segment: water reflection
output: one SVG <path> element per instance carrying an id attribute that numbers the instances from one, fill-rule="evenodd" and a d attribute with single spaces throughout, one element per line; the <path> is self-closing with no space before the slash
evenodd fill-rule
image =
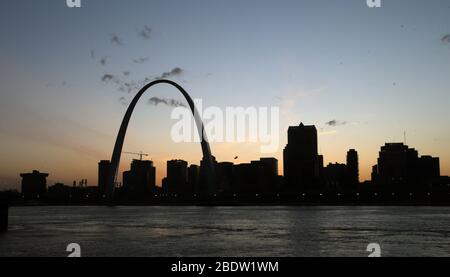
<path id="1" fill-rule="evenodd" d="M 448 207 L 288 207 L 284 206 L 252 207 L 178 207 L 13 207 L 10 211 L 10 230 L 0 236 L 0 256 L 66 256 L 65 248 L 68 243 L 75 242 L 81 244 L 83 256 L 367 256 L 366 246 L 373 241 L 381 245 L 383 256 L 448 256 L 450 252 L 450 220 Z"/>

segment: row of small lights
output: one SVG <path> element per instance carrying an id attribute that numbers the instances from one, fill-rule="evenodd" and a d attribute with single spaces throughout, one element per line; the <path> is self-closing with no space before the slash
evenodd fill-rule
<path id="1" fill-rule="evenodd" d="M 168 197 L 170 196 L 175 197 L 179 196 L 176 194 L 172 195 L 164 194 L 160 195 L 156 194 L 153 196 L 157 197 L 161 196 L 162 197 Z M 304 197 L 306 196 L 306 193 L 302 193 L 301 196 Z M 337 196 L 341 196 L 344 194 L 338 193 L 337 192 Z M 238 197 L 238 194 L 233 194 L 233 197 Z M 87 198 L 89 198 L 89 194 L 88 194 L 84 196 Z M 431 192 L 430 194 L 428 191 L 427 196 L 431 196 Z M 360 196 L 360 193 L 356 193 L 356 196 Z M 374 196 L 378 196 L 378 193 L 374 193 Z M 409 193 L 409 196 L 413 196 L 413 193 Z M 102 195 L 102 198 L 106 198 L 106 195 Z M 194 197 L 197 197 L 197 194 L 193 194 Z M 214 194 L 213 197 L 217 197 L 217 194 Z M 256 197 L 259 197 L 259 194 L 255 194 Z M 321 194 L 320 192 L 319 196 L 323 196 L 322 192 Z M 390 195 L 395 196 L 395 192 Z M 275 196 L 280 197 L 279 193 Z M 37 198 L 40 198 L 40 195 L 37 195 Z M 69 198 L 72 198 L 72 195 L 69 195 Z M 22 198 L 24 198 L 24 195 L 22 195 Z M 449 194 L 450 196 L 450 193 L 448 193 Z"/>
<path id="2" fill-rule="evenodd" d="M 162 197 L 170 197 L 170 196 L 174 197 L 178 197 L 178 195 L 176 194 L 171 195 L 167 194 L 164 194 L 160 195 L 156 194 L 153 196 L 157 197 L 161 196 Z M 305 197 L 307 194 L 305 193 L 303 193 L 299 196 Z M 343 196 L 343 194 L 339 193 L 337 193 L 337 196 Z M 238 197 L 238 194 L 233 194 L 233 197 Z M 360 193 L 357 193 L 354 195 L 359 196 L 360 196 Z M 378 193 L 374 193 L 374 196 L 378 196 Z M 409 193 L 409 196 L 413 196 L 413 193 Z M 323 194 L 321 193 L 319 193 L 319 196 L 323 196 Z M 394 196 L 397 194 L 393 193 L 390 195 Z M 431 196 L 431 193 L 427 193 L 428 196 Z M 197 197 L 197 194 L 193 194 L 194 197 Z M 213 197 L 217 197 L 217 194 L 214 194 Z M 256 197 L 259 197 L 259 194 L 255 194 Z M 280 197 L 280 194 L 275 195 L 278 197 Z M 450 193 L 449 194 L 450 196 Z"/>
<path id="3" fill-rule="evenodd" d="M 162 195 L 162 197 L 166 197 L 171 195 L 165 194 Z M 302 193 L 301 196 L 304 197 L 306 196 L 306 193 Z M 413 196 L 413 194 L 411 191 L 408 195 Z M 337 193 L 337 196 L 341 196 L 342 195 L 341 193 Z M 237 197 L 238 196 L 237 194 L 233 194 L 233 197 Z M 427 195 L 430 196 L 432 195 L 428 191 Z M 106 194 L 105 196 L 103 193 L 102 198 L 106 198 Z M 374 196 L 378 196 L 378 193 L 374 193 Z M 177 194 L 175 194 L 171 196 L 177 197 Z M 356 196 L 358 196 L 361 194 L 357 193 L 356 192 Z M 157 197 L 160 196 L 156 194 L 153 196 Z M 197 194 L 193 194 L 194 197 L 197 197 Z M 87 193 L 86 198 L 89 198 L 89 194 L 88 195 Z M 318 195 L 323 196 L 322 192 Z M 216 193 L 212 196 L 217 197 Z M 258 195 L 260 194 L 255 194 L 256 197 L 260 196 Z M 395 196 L 395 193 L 392 193 L 392 196 Z M 40 195 L 37 195 L 37 198 L 40 198 Z M 69 198 L 72 198 L 72 195 L 69 195 Z M 281 195 L 277 194 L 277 198 L 278 197 Z M 22 198 L 24 198 L 24 195 L 22 195 Z M 446 185 L 449 186 L 450 186 L 450 184 Z M 450 196 L 450 193 L 448 193 L 449 194 Z"/>

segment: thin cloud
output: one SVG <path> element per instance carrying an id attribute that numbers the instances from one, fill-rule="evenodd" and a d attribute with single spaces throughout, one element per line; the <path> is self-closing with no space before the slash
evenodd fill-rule
<path id="1" fill-rule="evenodd" d="M 55 83 L 51 83 L 49 82 L 45 84 L 45 87 L 48 88 L 57 88 L 69 86 L 68 82 L 65 80 L 60 81 L 62 82 Z"/>
<path id="2" fill-rule="evenodd" d="M 450 45 L 450 34 L 448 34 L 444 35 L 441 39 L 441 42 L 445 43 L 449 43 Z"/>
<path id="3" fill-rule="evenodd" d="M 170 71 L 162 73 L 160 77 L 158 78 L 166 78 L 174 76 L 176 76 L 180 75 L 184 72 L 183 69 L 179 68 L 180 67 L 176 67 L 174 68 Z"/>
<path id="4" fill-rule="evenodd" d="M 99 63 L 103 66 L 105 66 L 107 62 L 107 59 L 110 57 L 106 56 L 102 58 L 99 60 Z"/>
<path id="5" fill-rule="evenodd" d="M 159 77 L 155 77 L 151 76 L 146 77 L 142 80 L 136 81 L 129 78 L 131 72 L 127 71 L 124 71 L 117 75 L 109 74 L 105 74 L 101 77 L 101 81 L 105 83 L 116 84 L 117 86 L 117 90 L 121 92 L 127 93 L 131 93 L 138 90 L 148 83 L 157 80 L 179 75 L 183 73 L 183 69 L 176 67 L 170 71 L 162 73 Z M 167 103 L 164 104 L 175 106 L 183 106 L 179 103 L 175 102 L 169 99 L 165 99 Z M 154 103 L 159 104 L 159 101 Z"/>
<path id="6" fill-rule="evenodd" d="M 112 44 L 123 45 L 122 39 L 118 36 L 114 34 L 112 35 L 110 40 Z"/>
<path id="7" fill-rule="evenodd" d="M 156 105 L 162 104 L 173 107 L 185 107 L 187 106 L 183 103 L 177 100 L 173 99 L 160 98 L 156 97 L 153 97 L 148 100 L 148 104 L 158 106 Z"/>
<path id="8" fill-rule="evenodd" d="M 124 97 L 120 97 L 119 100 L 119 102 L 125 106 L 127 106 L 129 104 L 128 100 Z"/>
<path id="9" fill-rule="evenodd" d="M 157 79 L 158 78 L 156 78 L 149 76 L 150 77 L 145 77 L 142 83 L 142 84 L 146 84 Z"/>
<path id="10" fill-rule="evenodd" d="M 348 123 L 347 121 L 343 121 L 332 119 L 334 120 L 332 120 L 325 122 L 325 125 L 333 127 L 337 126 L 341 126 L 349 124 Z"/>
<path id="11" fill-rule="evenodd" d="M 139 32 L 139 36 L 142 37 L 142 38 L 147 40 L 151 38 L 152 28 L 148 27 L 149 26 L 144 26 L 144 29 Z"/>
<path id="12" fill-rule="evenodd" d="M 133 59 L 133 63 L 135 63 L 140 64 L 145 62 L 149 60 L 149 58 L 147 57 L 143 57 L 141 58 Z"/>
<path id="13" fill-rule="evenodd" d="M 104 74 L 101 79 L 103 83 L 104 82 L 108 82 L 114 79 L 114 76 L 111 74 Z"/>
<path id="14" fill-rule="evenodd" d="M 119 86 L 118 90 L 122 92 L 131 93 L 131 92 L 140 88 L 138 84 L 137 83 L 133 81 L 129 81 L 124 83 Z"/>

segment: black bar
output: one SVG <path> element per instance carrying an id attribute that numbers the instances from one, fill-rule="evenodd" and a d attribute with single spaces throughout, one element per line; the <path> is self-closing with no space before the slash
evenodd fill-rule
<path id="1" fill-rule="evenodd" d="M 94 269 L 104 273 L 108 271 L 118 274 L 131 274 L 139 272 L 153 276 L 157 274 L 181 276 L 200 276 L 223 275 L 229 274 L 234 275 L 262 275 L 301 276 L 305 274 L 315 276 L 320 273 L 330 272 L 334 275 L 339 271 L 351 275 L 360 276 L 369 273 L 373 276 L 378 275 L 383 276 L 388 272 L 392 272 L 392 267 L 396 267 L 404 272 L 424 269 L 424 264 L 431 264 L 433 269 L 446 268 L 450 260 L 446 258 L 311 258 L 261 257 L 228 257 L 224 258 L 218 257 L 208 257 L 164 258 L 157 258 L 6 258 L 0 259 L 0 268 L 11 268 L 17 273 L 31 268 L 37 272 L 41 270 L 47 272 L 51 269 L 57 269 L 59 265 L 64 271 L 73 274 L 90 272 Z M 246 269 L 241 268 L 243 263 L 252 263 L 256 264 L 267 263 L 277 264 L 276 270 L 260 270 L 257 266 Z M 188 271 L 180 269 L 179 265 L 200 264 L 205 265 L 202 272 L 194 270 Z M 232 268 L 231 264 L 239 264 Z"/>
<path id="2" fill-rule="evenodd" d="M 0 203 L 0 232 L 4 232 L 7 231 L 8 227 L 8 210 L 9 208 L 7 204 L 5 203 Z"/>

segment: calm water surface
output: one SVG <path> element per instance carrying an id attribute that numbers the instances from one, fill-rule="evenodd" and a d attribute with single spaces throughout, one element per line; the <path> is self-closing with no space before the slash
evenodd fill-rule
<path id="1" fill-rule="evenodd" d="M 280 206 L 258 207 L 194 207 L 190 206 L 164 207 L 11 207 L 10 212 L 10 227 L 8 232 L 0 235 L 0 256 L 67 256 L 66 245 L 72 242 L 80 243 L 82 256 L 367 256 L 366 245 L 373 242 L 381 244 L 381 256 L 450 256 L 450 207 L 292 207 Z"/>

